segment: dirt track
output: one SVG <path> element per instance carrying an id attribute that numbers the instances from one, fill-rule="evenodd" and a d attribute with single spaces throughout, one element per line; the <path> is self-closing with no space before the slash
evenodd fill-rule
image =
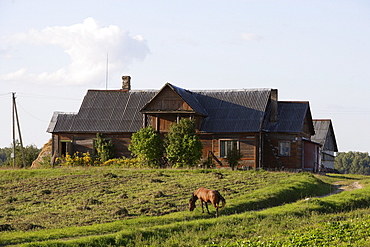
<path id="1" fill-rule="evenodd" d="M 339 193 L 343 191 L 351 191 L 356 189 L 360 189 L 364 187 L 363 185 L 359 184 L 359 182 L 357 181 L 353 182 L 353 183 L 348 185 L 344 184 L 343 185 L 343 181 L 339 181 L 334 184 L 334 185 L 337 189 L 333 192 L 327 195 L 320 197 L 324 197 Z"/>

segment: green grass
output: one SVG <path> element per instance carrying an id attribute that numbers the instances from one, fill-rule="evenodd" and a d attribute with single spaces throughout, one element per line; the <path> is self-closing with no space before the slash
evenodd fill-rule
<path id="1" fill-rule="evenodd" d="M 107 168 L 70 168 L 43 170 L 22 170 L 0 171 L 2 193 L 0 197 L 0 224 L 10 224 L 14 230 L 0 232 L 0 245 L 45 246 L 268 246 L 337 246 L 347 243 L 359 246 L 365 246 L 369 233 L 366 228 L 362 230 L 361 226 L 369 226 L 370 219 L 367 215 L 370 203 L 369 178 L 365 176 L 341 175 L 321 176 L 304 173 L 299 174 L 278 172 L 211 170 L 132 170 L 131 169 Z M 187 212 L 187 204 L 191 192 L 201 186 L 216 189 L 227 199 L 226 207 L 220 211 L 220 217 L 216 219 L 214 215 L 202 214 L 198 206 L 194 212 Z M 313 197 L 332 193 L 335 189 L 332 183 L 350 184 L 358 180 L 365 188 L 319 198 Z M 129 215 L 114 215 L 115 210 L 125 207 Z M 26 224 L 43 227 L 29 230 L 22 229 Z M 77 209 L 87 205 L 90 209 Z M 212 214 L 214 209 L 210 207 Z M 354 231 L 359 234 L 350 233 Z"/>
<path id="2" fill-rule="evenodd" d="M 219 179 L 212 170 L 167 170 L 129 170 L 114 168 L 90 168 L 85 169 L 22 170 L 16 171 L 0 171 L 1 179 L 0 188 L 3 192 L 0 199 L 2 214 L 0 218 L 0 224 L 10 223 L 16 229 L 23 224 L 34 224 L 47 229 L 91 225 L 91 224 L 112 222 L 117 220 L 137 217 L 141 215 L 156 216 L 186 210 L 190 193 L 201 186 L 218 189 L 225 196 L 229 199 L 247 194 L 257 188 L 273 183 L 292 175 L 283 173 L 245 172 L 238 172 L 222 171 L 223 178 Z M 123 207 L 128 210 L 129 216 L 114 214 L 118 209 Z"/>

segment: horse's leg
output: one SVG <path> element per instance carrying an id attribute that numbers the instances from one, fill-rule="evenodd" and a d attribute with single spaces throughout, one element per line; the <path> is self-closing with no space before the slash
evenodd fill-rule
<path id="1" fill-rule="evenodd" d="M 219 203 L 215 202 L 212 203 L 216 210 L 216 217 L 218 217 L 218 209 Z"/>
<path id="2" fill-rule="evenodd" d="M 208 205 L 206 201 L 205 200 L 205 204 L 208 214 L 210 214 L 208 207 Z"/>
<path id="3" fill-rule="evenodd" d="M 204 213 L 203 201 L 204 200 L 200 199 L 200 203 L 202 208 L 202 213 Z"/>

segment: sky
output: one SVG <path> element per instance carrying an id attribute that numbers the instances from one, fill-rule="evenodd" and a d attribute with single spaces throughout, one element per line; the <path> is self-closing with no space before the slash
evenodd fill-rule
<path id="1" fill-rule="evenodd" d="M 370 101 L 368 96 L 370 91 L 370 1 L 366 0 L 173 0 L 62 0 L 0 0 L 0 147 L 9 147 L 12 142 L 12 93 L 15 93 L 23 144 L 41 147 L 52 137 L 46 131 L 54 111 L 77 112 L 88 89 L 120 89 L 122 75 L 131 75 L 132 90 L 149 89 L 159 89 L 167 82 L 189 90 L 210 89 L 277 88 L 280 101 L 309 101 L 313 119 L 332 119 L 339 152 L 353 151 L 370 152 Z"/>

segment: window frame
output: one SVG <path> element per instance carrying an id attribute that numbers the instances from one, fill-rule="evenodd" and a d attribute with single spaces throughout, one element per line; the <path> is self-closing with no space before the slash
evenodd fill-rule
<path id="1" fill-rule="evenodd" d="M 73 140 L 67 139 L 62 139 L 64 140 L 59 140 L 59 144 L 58 151 L 59 155 L 63 156 L 68 155 L 70 155 L 74 154 L 72 152 L 72 148 Z"/>
<path id="2" fill-rule="evenodd" d="M 279 141 L 278 152 L 279 156 L 286 157 L 292 156 L 291 155 L 291 141 Z"/>
<path id="3" fill-rule="evenodd" d="M 226 147 L 230 146 L 226 144 L 229 143 L 232 145 L 232 147 L 236 147 L 237 150 L 239 150 L 240 145 L 240 141 L 237 139 L 219 139 L 219 157 L 224 158 L 226 158 L 229 149 Z M 231 144 L 231 143 L 235 142 L 235 144 Z"/>

